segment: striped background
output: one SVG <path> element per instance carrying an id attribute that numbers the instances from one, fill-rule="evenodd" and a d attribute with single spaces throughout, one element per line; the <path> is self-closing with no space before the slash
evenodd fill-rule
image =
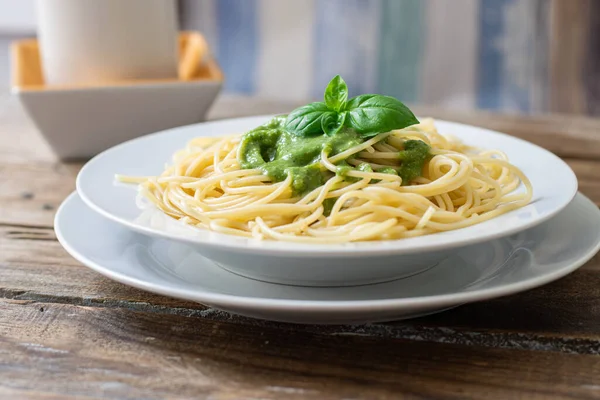
<path id="1" fill-rule="evenodd" d="M 353 93 L 374 92 L 393 95 L 405 101 L 467 109 L 474 108 L 524 112 L 557 111 L 586 113 L 598 112 L 597 83 L 593 93 L 575 93 L 571 87 L 561 88 L 561 73 L 579 74 L 578 68 L 563 73 L 565 60 L 586 57 L 592 61 L 578 61 L 581 71 L 598 80 L 600 50 L 579 57 L 568 44 L 556 45 L 552 38 L 565 36 L 557 28 L 570 32 L 568 23 L 599 27 L 594 11 L 600 11 L 592 0 L 268 0 L 183 0 L 181 12 L 185 28 L 200 29 L 205 33 L 226 75 L 226 92 L 295 101 L 321 97 L 327 81 L 336 74 L 343 75 Z M 575 17 L 556 11 L 561 2 L 581 12 Z M 599 40 L 585 36 L 579 47 L 591 46 Z M 583 103 L 575 106 L 570 96 L 581 97 Z M 568 101 L 556 102 L 553 98 L 564 99 Z"/>

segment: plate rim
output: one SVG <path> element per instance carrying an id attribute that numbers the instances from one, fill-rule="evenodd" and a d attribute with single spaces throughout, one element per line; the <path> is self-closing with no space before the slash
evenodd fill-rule
<path id="1" fill-rule="evenodd" d="M 139 142 L 177 131 L 196 127 L 229 122 L 234 123 L 254 119 L 268 119 L 274 115 L 255 116 L 225 119 L 205 122 L 164 130 L 126 141 L 100 153 L 88 161 L 77 174 L 76 189 L 83 201 L 96 212 L 113 221 L 139 233 L 149 236 L 178 241 L 198 246 L 205 246 L 231 252 L 263 255 L 267 253 L 280 256 L 312 258 L 317 257 L 337 257 L 350 253 L 357 257 L 366 257 L 374 255 L 389 255 L 412 254 L 427 251 L 437 251 L 462 247 L 500 238 L 526 230 L 545 222 L 555 216 L 572 202 L 578 192 L 578 181 L 573 170 L 564 160 L 540 146 L 522 139 L 501 132 L 466 124 L 439 119 L 435 121 L 461 128 L 476 129 L 533 147 L 552 158 L 569 172 L 571 190 L 560 205 L 544 216 L 507 228 L 477 235 L 473 234 L 467 237 L 456 239 L 456 235 L 437 236 L 447 232 L 439 232 L 419 237 L 373 242 L 357 242 L 337 244 L 312 244 L 266 240 L 262 241 L 209 231 L 205 236 L 212 236 L 224 239 L 217 241 L 208 237 L 177 234 L 147 227 L 118 216 L 103 208 L 87 195 L 82 183 L 87 173 L 98 161 L 114 150 Z M 394 247 L 395 244 L 409 241 L 411 246 Z M 457 232 L 473 229 L 474 225 L 449 232 Z M 419 243 L 424 238 L 433 238 L 433 243 L 426 241 Z M 514 210 L 497 218 L 519 211 Z M 240 241 L 246 245 L 236 243 Z M 417 244 L 412 243 L 417 240 Z"/>
<path id="2" fill-rule="evenodd" d="M 77 200 L 78 194 L 74 191 L 63 202 L 57 211 L 54 221 L 55 232 L 58 240 L 65 250 L 73 257 L 87 267 L 108 278 L 123 284 L 154 293 L 217 307 L 259 311 L 297 312 L 309 311 L 313 313 L 335 312 L 340 313 L 364 312 L 375 309 L 379 312 L 392 311 L 413 307 L 428 308 L 438 308 L 475 302 L 501 297 L 525 291 L 547 284 L 563 277 L 578 269 L 596 255 L 600 249 L 600 240 L 589 250 L 567 266 L 546 274 L 534 277 L 518 282 L 464 292 L 420 297 L 367 300 L 304 300 L 260 298 L 210 292 L 205 289 L 196 290 L 176 288 L 148 282 L 119 272 L 115 272 L 91 260 L 70 245 L 61 232 L 61 219 L 65 209 Z M 591 206 L 596 211 L 596 218 L 600 219 L 600 209 L 585 195 L 578 193 L 573 201 L 583 201 L 582 207 Z M 115 224 L 122 229 L 128 229 L 119 224 Z M 107 223 L 115 223 L 110 220 L 106 220 Z M 79 197 L 85 207 L 86 205 Z"/>

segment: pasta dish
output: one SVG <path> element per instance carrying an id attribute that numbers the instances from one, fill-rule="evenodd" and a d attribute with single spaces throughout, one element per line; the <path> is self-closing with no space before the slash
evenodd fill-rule
<path id="1" fill-rule="evenodd" d="M 362 95 L 349 99 L 346 84 L 338 75 L 328 84 L 323 102 L 311 103 L 247 132 L 224 137 L 201 137 L 191 140 L 186 147 L 174 155 L 173 161 L 160 176 L 144 177 L 116 176 L 120 181 L 139 184 L 140 194 L 167 215 L 199 228 L 253 238 L 299 242 L 326 243 L 400 239 L 467 227 L 527 205 L 532 198 L 532 187 L 527 177 L 498 150 L 477 149 L 438 132 L 432 119 L 418 120 L 406 106 L 392 97 L 376 95 Z"/>

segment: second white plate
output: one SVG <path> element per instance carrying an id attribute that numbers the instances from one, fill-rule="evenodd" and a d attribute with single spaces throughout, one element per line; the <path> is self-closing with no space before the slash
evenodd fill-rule
<path id="1" fill-rule="evenodd" d="M 140 235 L 95 213 L 84 204 L 76 194 L 72 194 L 62 205 L 56 215 L 55 228 L 58 239 L 68 252 L 79 261 L 100 273 L 119 282 L 156 293 L 199 302 L 218 309 L 252 317 L 289 322 L 334 324 L 371 322 L 409 318 L 443 310 L 463 304 L 508 295 L 536 287 L 557 279 L 573 271 L 590 259 L 600 249 L 600 212 L 597 206 L 580 194 L 566 209 L 551 220 L 536 227 L 512 236 L 468 247 L 454 253 L 432 269 L 411 277 L 381 284 L 340 288 L 324 288 L 289 286 L 262 282 L 241 277 L 226 271 L 196 252 L 194 247 L 184 243 Z"/>

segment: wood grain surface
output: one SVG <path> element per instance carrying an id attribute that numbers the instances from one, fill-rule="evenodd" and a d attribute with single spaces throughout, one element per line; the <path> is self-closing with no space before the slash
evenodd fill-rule
<path id="1" fill-rule="evenodd" d="M 74 188 L 74 178 L 82 163 L 60 164 L 14 100 L 0 94 L 0 399 L 299 399 L 423 399 L 427 398 L 564 399 L 600 399 L 600 257 L 596 256 L 580 270 L 552 284 L 520 294 L 466 306 L 435 316 L 413 320 L 361 326 L 302 326 L 267 322 L 234 316 L 193 303 L 147 293 L 111 281 L 80 265 L 60 247 L 51 226 L 56 207 Z M 600 120 L 559 115 L 525 117 L 483 113 L 455 113 L 433 109 L 418 109 L 418 113 L 494 128 L 537 143 L 562 156 L 577 173 L 581 191 L 600 205 Z M 211 118 L 285 112 L 296 105 L 224 98 L 213 109 Z"/>

